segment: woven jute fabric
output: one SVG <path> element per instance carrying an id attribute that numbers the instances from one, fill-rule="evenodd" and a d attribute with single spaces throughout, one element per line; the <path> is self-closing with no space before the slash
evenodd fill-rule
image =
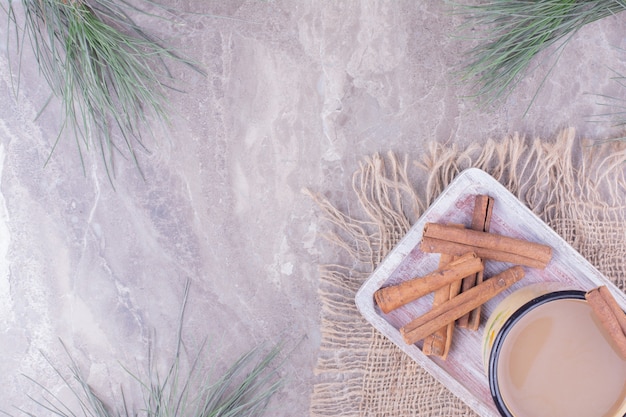
<path id="1" fill-rule="evenodd" d="M 615 142 L 592 146 L 579 139 L 573 129 L 566 129 L 552 139 L 529 139 L 515 135 L 462 149 L 433 143 L 428 152 L 416 160 L 391 154 L 366 157 L 353 177 L 354 198 L 360 207 L 356 215 L 352 209 L 349 215 L 337 209 L 338 203 L 310 193 L 329 222 L 327 238 L 340 248 L 336 259 L 321 267 L 319 296 L 322 304 L 321 323 L 321 345 L 316 371 L 316 381 L 311 398 L 311 416 L 377 416 L 410 417 L 473 416 L 477 414 L 377 331 L 361 317 L 355 305 L 355 293 L 385 256 L 400 240 L 419 216 L 455 177 L 466 168 L 477 167 L 491 174 L 621 289 L 626 289 L 626 151 L 623 144 Z"/>

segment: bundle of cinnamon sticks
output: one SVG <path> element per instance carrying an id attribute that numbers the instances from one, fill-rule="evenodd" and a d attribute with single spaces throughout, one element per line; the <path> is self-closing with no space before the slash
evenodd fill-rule
<path id="1" fill-rule="evenodd" d="M 490 196 L 476 195 L 470 229 L 460 225 L 426 223 L 420 248 L 423 252 L 440 253 L 439 269 L 425 276 L 416 278 L 391 286 L 379 289 L 374 295 L 375 301 L 384 314 L 434 291 L 433 305 L 431 310 L 402 327 L 400 331 L 406 343 L 413 344 L 424 339 L 422 350 L 426 354 L 446 358 L 449 351 L 455 326 L 477 330 L 480 324 L 482 305 L 524 277 L 525 273 L 523 267 L 545 268 L 552 256 L 552 250 L 549 246 L 495 234 L 489 232 L 494 202 Z M 489 279 L 484 279 L 484 260 L 494 260 L 512 263 L 512 267 Z"/>

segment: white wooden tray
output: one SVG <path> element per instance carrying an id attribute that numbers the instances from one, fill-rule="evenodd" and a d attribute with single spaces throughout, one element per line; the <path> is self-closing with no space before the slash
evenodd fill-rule
<path id="1" fill-rule="evenodd" d="M 486 319 L 500 301 L 514 290 L 534 282 L 564 282 L 573 289 L 586 290 L 605 284 L 611 291 L 623 309 L 626 305 L 626 296 L 558 235 L 491 176 L 479 169 L 471 168 L 460 173 L 429 208 L 362 286 L 356 296 L 356 304 L 360 312 L 371 324 L 483 417 L 499 417 L 491 396 L 481 357 L 481 340 Z M 544 270 L 525 268 L 526 276 L 518 283 L 483 306 L 483 319 L 478 331 L 455 328 L 452 347 L 446 361 L 429 357 L 421 352 L 421 341 L 414 345 L 407 345 L 402 338 L 398 329 L 413 319 L 429 310 L 432 304 L 432 294 L 415 301 L 388 314 L 382 313 L 374 303 L 373 293 L 382 287 L 426 274 L 438 268 L 439 255 L 422 252 L 419 248 L 424 226 L 427 222 L 470 224 L 473 210 L 474 198 L 478 194 L 485 194 L 495 198 L 490 232 L 550 245 L 553 249 L 553 258 Z M 508 268 L 510 264 L 488 261 L 485 266 L 485 278 L 490 277 Z"/>

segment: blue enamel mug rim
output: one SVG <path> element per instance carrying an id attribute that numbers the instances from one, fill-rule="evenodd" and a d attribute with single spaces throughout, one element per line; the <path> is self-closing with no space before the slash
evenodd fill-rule
<path id="1" fill-rule="evenodd" d="M 500 414 L 504 417 L 515 417 L 508 408 L 500 392 L 499 388 L 497 367 L 502 345 L 507 336 L 515 324 L 527 313 L 537 307 L 551 301 L 566 299 L 585 300 L 585 292 L 578 290 L 558 290 L 538 296 L 527 302 L 517 309 L 506 321 L 494 339 L 489 358 L 488 375 L 490 390 L 491 395 Z"/>

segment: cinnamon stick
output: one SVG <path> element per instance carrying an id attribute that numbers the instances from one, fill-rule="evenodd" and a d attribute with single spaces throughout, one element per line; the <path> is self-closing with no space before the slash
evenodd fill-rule
<path id="1" fill-rule="evenodd" d="M 605 285 L 591 290 L 586 293 L 585 297 L 601 324 L 610 337 L 621 356 L 626 360 L 626 315 Z"/>
<path id="2" fill-rule="evenodd" d="M 454 329 L 454 321 L 442 327 L 432 334 L 426 337 L 423 344 L 422 351 L 425 355 L 434 356 L 438 356 L 445 360 L 449 352 L 451 345 Z M 442 304 L 459 294 L 461 286 L 461 281 L 456 281 L 434 291 L 433 308 Z M 456 257 L 446 254 L 441 254 L 439 263 L 439 267 L 441 268 L 453 261 Z"/>
<path id="3" fill-rule="evenodd" d="M 465 254 L 456 260 L 450 263 L 444 267 L 422 277 L 414 278 L 392 286 L 381 288 L 374 293 L 374 297 L 377 304 L 384 313 L 388 313 L 393 310 L 401 306 L 417 299 L 444 286 L 469 275 L 478 272 L 484 268 L 480 258 L 471 252 Z"/>
<path id="4" fill-rule="evenodd" d="M 511 264 L 520 265 L 541 269 L 545 267 L 545 263 L 524 256 L 500 251 L 477 247 L 444 240 L 427 237 L 423 237 L 419 248 L 424 252 L 429 253 L 446 253 L 451 255 L 458 256 L 468 252 L 474 252 L 482 259 L 488 259 L 511 263 Z"/>
<path id="5" fill-rule="evenodd" d="M 424 230 L 421 248 L 423 252 L 438 253 L 446 253 L 457 255 L 473 251 L 480 257 L 484 259 L 490 259 L 522 265 L 540 268 L 544 268 L 550 260 L 552 255 L 552 250 L 549 246 L 491 233 L 477 231 L 465 229 L 459 229 L 445 225 L 433 223 L 427 223 Z"/>
<path id="6" fill-rule="evenodd" d="M 544 261 L 547 264 L 551 258 L 551 248 L 545 245 L 531 242 L 525 240 L 479 231 L 457 228 L 442 224 L 434 223 L 426 223 L 424 230 L 424 235 L 430 237 L 443 239 L 468 245 L 498 250 L 505 252 L 518 254 L 527 257 Z"/>
<path id="7" fill-rule="evenodd" d="M 434 356 L 438 356 L 445 360 L 450 350 L 454 331 L 455 323 L 451 322 L 441 328 L 434 333 L 426 337 L 423 344 L 422 351 L 425 355 Z M 438 289 L 434 293 L 433 302 L 432 306 L 436 307 L 442 304 L 456 296 L 461 292 L 461 281 L 457 280 L 450 284 Z M 459 257 L 446 254 L 440 254 L 439 268 L 441 268 Z M 464 228 L 464 224 L 453 224 L 453 227 Z"/>
<path id="8" fill-rule="evenodd" d="M 483 232 L 489 232 L 494 202 L 493 198 L 486 195 L 476 195 L 472 217 L 471 229 Z M 458 319 L 457 325 L 462 328 L 468 328 L 475 331 L 479 328 L 481 316 L 481 305 Z M 466 291 L 474 286 L 484 281 L 483 271 L 480 271 L 475 274 L 463 279 L 462 284 L 462 291 Z"/>
<path id="9" fill-rule="evenodd" d="M 619 323 L 623 333 L 626 334 L 626 314 L 619 305 L 616 300 L 611 293 L 609 289 L 605 286 L 600 286 L 598 290 L 602 296 L 605 301 L 609 306 L 614 313 Z"/>
<path id="10" fill-rule="evenodd" d="M 463 315 L 489 300 L 523 278 L 525 274 L 522 266 L 514 266 L 488 280 L 453 298 L 447 302 L 433 309 L 399 329 L 402 336 L 407 344 L 413 344 L 431 334 L 449 323 L 454 321 Z"/>

